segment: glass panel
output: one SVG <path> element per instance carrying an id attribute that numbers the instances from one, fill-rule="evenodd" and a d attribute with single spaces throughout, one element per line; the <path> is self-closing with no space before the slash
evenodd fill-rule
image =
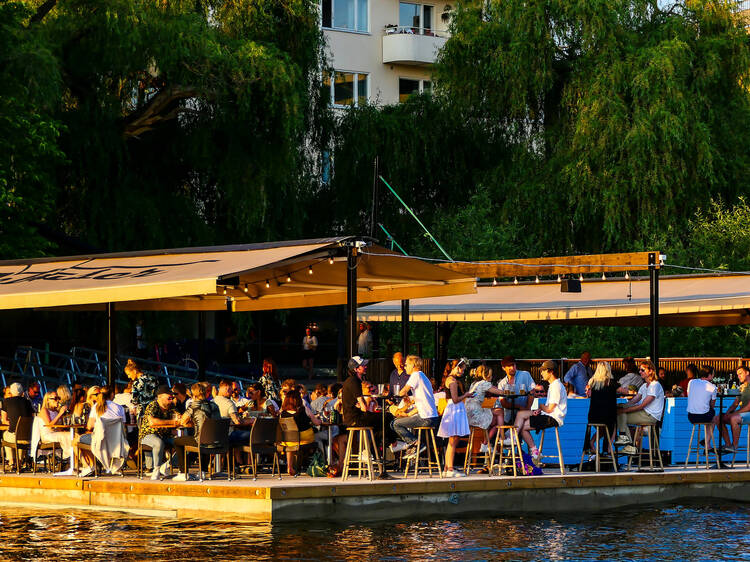
<path id="1" fill-rule="evenodd" d="M 359 74 L 358 77 L 357 89 L 358 97 L 358 106 L 363 106 L 367 104 L 368 100 L 368 89 L 369 75 L 365 74 Z"/>
<path id="2" fill-rule="evenodd" d="M 399 101 L 402 103 L 406 101 L 411 95 L 419 93 L 419 81 L 417 80 L 399 78 Z"/>
<path id="3" fill-rule="evenodd" d="M 330 28 L 332 25 L 332 0 L 322 0 L 321 7 L 321 23 L 322 27 L 326 28 Z"/>
<path id="4" fill-rule="evenodd" d="M 338 73 L 337 71 L 334 88 L 334 105 L 352 105 L 354 102 L 354 74 L 350 73 Z"/>
<path id="5" fill-rule="evenodd" d="M 411 3 L 401 2 L 399 6 L 399 26 L 403 28 L 411 28 L 411 32 L 418 33 L 419 25 L 419 17 L 420 5 Z"/>
<path id="6" fill-rule="evenodd" d="M 355 29 L 354 13 L 355 7 L 355 0 L 333 0 L 334 11 L 333 18 L 333 26 L 336 28 L 351 29 Z"/>
<path id="7" fill-rule="evenodd" d="M 433 27 L 432 25 L 433 13 L 433 6 L 423 5 L 423 28 L 429 35 Z"/>
<path id="8" fill-rule="evenodd" d="M 357 31 L 367 32 L 369 30 L 368 19 L 368 0 L 357 0 Z"/>
<path id="9" fill-rule="evenodd" d="M 432 92 L 432 86 L 431 81 L 427 80 L 423 80 L 423 93 L 427 94 L 431 94 Z"/>

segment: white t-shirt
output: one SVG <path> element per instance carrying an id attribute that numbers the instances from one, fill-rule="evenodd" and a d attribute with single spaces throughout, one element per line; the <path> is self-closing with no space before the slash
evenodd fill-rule
<path id="1" fill-rule="evenodd" d="M 318 341 L 316 336 L 304 336 L 303 339 L 303 350 L 308 351 L 316 349 L 318 345 Z"/>
<path id="2" fill-rule="evenodd" d="M 213 400 L 215 404 L 219 407 L 221 418 L 230 418 L 232 414 L 237 415 L 238 411 L 234 403 L 230 398 L 218 395 Z"/>
<path id="3" fill-rule="evenodd" d="M 436 407 L 431 383 L 424 373 L 420 371 L 413 371 L 406 384 L 412 389 L 412 393 L 420 417 L 424 419 L 433 418 L 439 416 Z"/>
<path id="4" fill-rule="evenodd" d="M 687 409 L 687 413 L 698 414 L 704 414 L 708 412 L 711 406 L 710 402 L 716 399 L 717 393 L 717 387 L 712 383 L 704 379 L 690 379 L 687 389 L 688 394 Z"/>
<path id="5" fill-rule="evenodd" d="M 107 400 L 106 403 L 106 409 L 104 413 L 101 417 L 104 419 L 111 419 L 120 418 L 124 422 L 126 421 L 123 407 L 117 403 Z M 95 423 L 96 419 L 99 417 L 97 412 L 96 407 L 92 407 L 89 416 L 89 422 Z"/>
<path id="6" fill-rule="evenodd" d="M 564 418 L 567 412 L 567 392 L 563 384 L 559 379 L 555 379 L 549 386 L 546 403 L 556 405 L 551 413 L 541 412 L 554 418 L 560 427 L 563 426 Z"/>
<path id="7" fill-rule="evenodd" d="M 657 381 L 650 382 L 652 383 L 642 385 L 638 391 L 638 395 L 640 398 L 637 404 L 639 404 L 644 400 L 646 396 L 653 396 L 654 398 L 651 403 L 644 407 L 644 411 L 657 420 L 661 420 L 664 407 L 664 392 L 661 384 Z"/>
<path id="8" fill-rule="evenodd" d="M 113 402 L 122 406 L 126 408 L 130 409 L 134 408 L 134 404 L 132 400 L 132 393 L 119 393 L 114 396 Z"/>

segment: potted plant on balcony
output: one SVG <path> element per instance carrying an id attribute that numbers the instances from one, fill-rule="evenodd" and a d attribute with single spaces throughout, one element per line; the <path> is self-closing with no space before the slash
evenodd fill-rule
<path id="1" fill-rule="evenodd" d="M 452 12 L 453 10 L 451 5 L 450 4 L 446 4 L 443 11 L 441 15 L 441 19 L 443 23 L 448 24 L 452 16 Z"/>
<path id="2" fill-rule="evenodd" d="M 394 34 L 398 31 L 398 26 L 394 24 L 385 24 L 384 29 L 386 34 Z"/>

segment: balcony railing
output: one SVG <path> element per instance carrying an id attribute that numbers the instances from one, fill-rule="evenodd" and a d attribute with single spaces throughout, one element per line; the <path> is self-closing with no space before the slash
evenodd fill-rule
<path id="1" fill-rule="evenodd" d="M 448 37 L 447 31 L 395 25 L 385 27 L 383 39 L 383 63 L 413 65 L 421 66 L 433 64 L 437 57 L 438 52 L 444 45 Z"/>

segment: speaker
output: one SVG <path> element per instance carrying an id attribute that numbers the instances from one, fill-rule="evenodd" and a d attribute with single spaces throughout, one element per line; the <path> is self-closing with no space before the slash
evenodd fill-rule
<path id="1" fill-rule="evenodd" d="M 563 279 L 561 282 L 561 292 L 566 293 L 581 293 L 581 284 L 580 280 L 576 279 Z"/>

